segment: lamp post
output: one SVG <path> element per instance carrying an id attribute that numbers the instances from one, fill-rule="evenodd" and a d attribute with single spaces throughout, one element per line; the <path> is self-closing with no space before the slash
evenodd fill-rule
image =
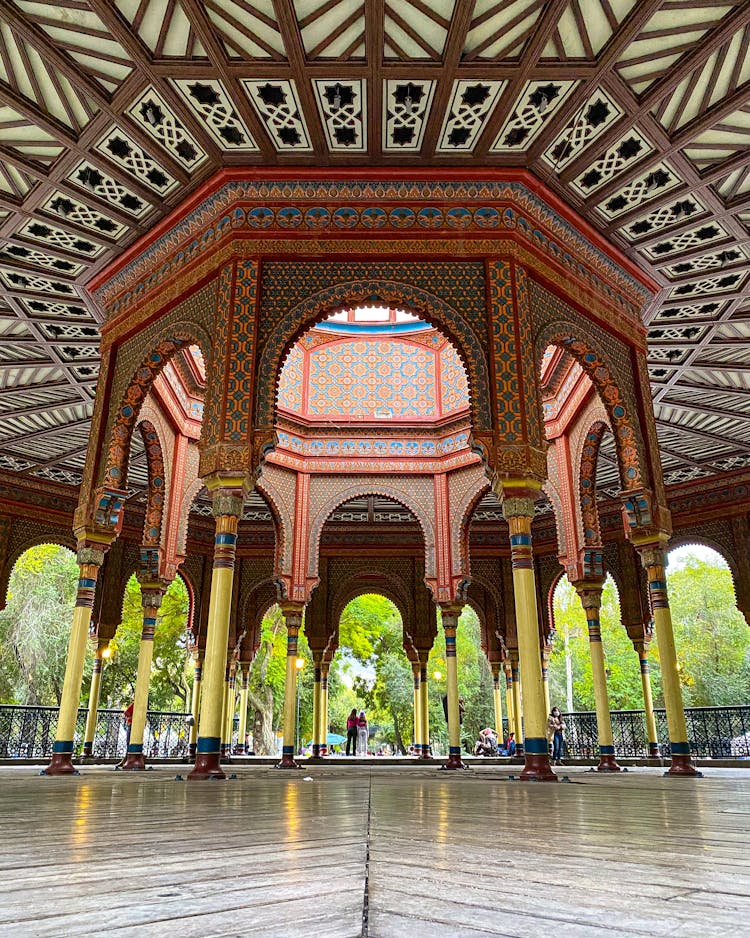
<path id="1" fill-rule="evenodd" d="M 305 665 L 305 658 L 296 657 L 295 666 L 297 671 L 296 690 L 296 718 L 295 741 L 295 754 L 299 753 L 300 745 L 299 733 L 300 729 L 300 681 L 301 671 Z"/>

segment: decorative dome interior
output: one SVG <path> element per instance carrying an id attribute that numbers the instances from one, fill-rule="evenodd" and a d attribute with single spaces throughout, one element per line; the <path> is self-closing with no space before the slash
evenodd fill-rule
<path id="1" fill-rule="evenodd" d="M 312 421 L 375 421 L 388 420 L 409 423 L 440 420 L 468 414 L 469 398 L 466 373 L 455 349 L 442 334 L 411 314 L 379 307 L 364 307 L 337 313 L 306 333 L 292 349 L 281 373 L 277 402 L 280 412 Z"/>

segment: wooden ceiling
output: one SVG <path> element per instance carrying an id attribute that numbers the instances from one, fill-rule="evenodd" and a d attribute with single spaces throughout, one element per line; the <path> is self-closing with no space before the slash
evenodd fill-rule
<path id="1" fill-rule="evenodd" d="M 0 0 L 0 468 L 77 485 L 80 477 L 97 374 L 99 313 L 83 285 L 221 165 L 404 166 L 527 166 L 655 279 L 662 290 L 646 314 L 656 415 L 667 483 L 716 474 L 750 463 L 750 0 L 368 0 Z M 614 450 L 603 447 L 604 463 L 611 465 Z"/>

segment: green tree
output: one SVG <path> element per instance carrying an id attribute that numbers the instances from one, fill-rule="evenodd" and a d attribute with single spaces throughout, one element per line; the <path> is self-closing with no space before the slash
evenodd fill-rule
<path id="1" fill-rule="evenodd" d="M 166 591 L 158 615 L 154 641 L 154 650 L 149 692 L 149 708 L 153 710 L 184 710 L 191 690 L 192 674 L 186 644 L 186 627 L 189 608 L 189 597 L 184 581 L 177 575 Z M 110 644 L 113 654 L 103 669 L 101 698 L 109 707 L 122 708 L 132 702 L 137 674 L 137 664 L 143 621 L 140 585 L 134 575 L 127 583 L 124 597 L 122 620 Z M 83 700 L 89 697 L 87 689 Z"/>
<path id="2" fill-rule="evenodd" d="M 78 578 L 78 567 L 75 556 L 70 550 L 56 545 L 46 544 L 27 550 L 16 562 L 10 578 L 6 608 L 0 614 L 0 699 L 7 703 L 60 705 L 66 661 L 65 654 L 70 633 Z"/>

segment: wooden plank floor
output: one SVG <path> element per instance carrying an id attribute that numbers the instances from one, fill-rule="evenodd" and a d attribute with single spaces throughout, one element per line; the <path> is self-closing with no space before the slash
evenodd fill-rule
<path id="1" fill-rule="evenodd" d="M 175 770 L 160 769 L 137 777 L 91 767 L 78 778 L 40 778 L 32 767 L 0 768 L 0 936 L 243 936 L 347 938 L 535 936 L 679 936 L 683 938 L 750 935 L 750 772 L 708 769 L 703 780 L 664 779 L 657 770 L 641 769 L 611 778 L 567 768 L 571 784 L 522 784 L 508 779 L 511 770 L 491 768 L 445 775 L 426 768 L 325 766 L 289 774 L 262 767 L 238 769 L 236 780 L 196 784 L 175 781 Z"/>

